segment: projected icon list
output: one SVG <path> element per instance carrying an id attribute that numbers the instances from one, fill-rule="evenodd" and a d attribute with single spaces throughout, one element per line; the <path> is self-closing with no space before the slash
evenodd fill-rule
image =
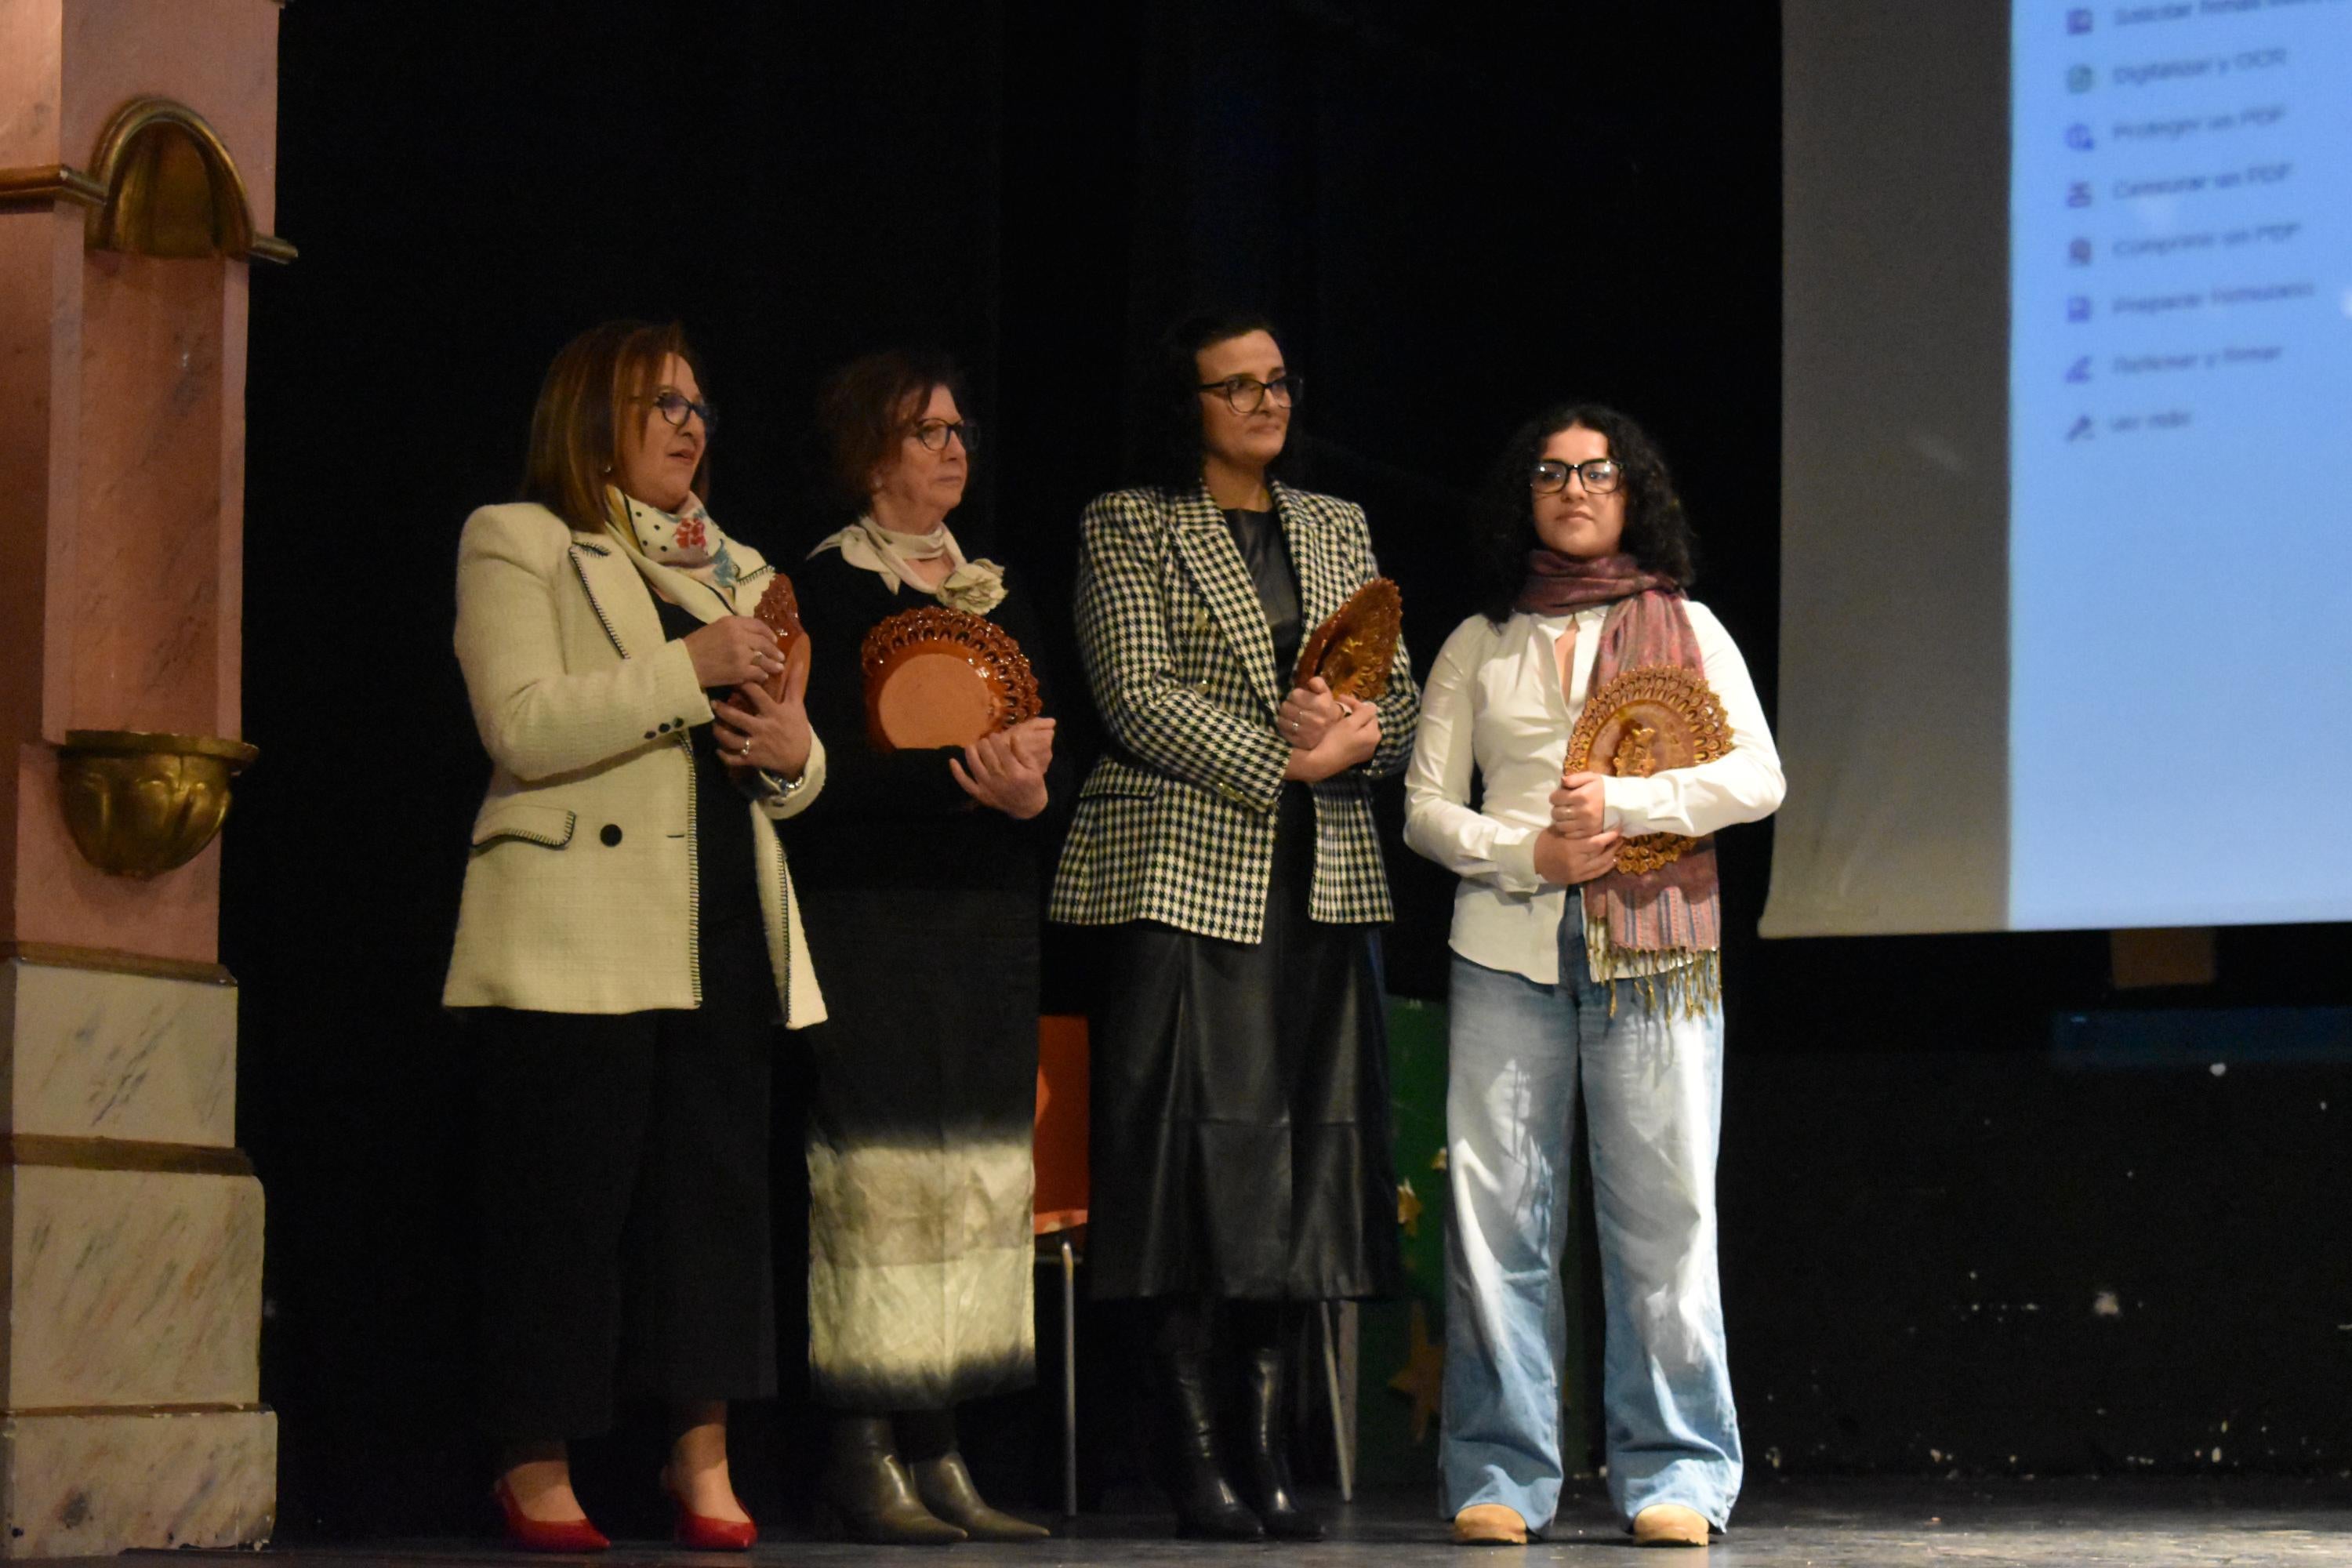
<path id="1" fill-rule="evenodd" d="M 2344 435 L 2352 398 L 2352 0 L 2012 0 L 2010 188 L 2009 735 L 2011 922 L 2021 929 L 2342 919 L 2352 878 L 2352 817 L 2327 812 L 2285 823 L 2294 847 L 2223 876 L 2190 869 L 2182 825 L 2181 755 L 2251 700 L 2265 712 L 2299 716 L 2342 712 L 2352 658 L 2352 444 Z M 2352 744 L 2292 721 L 2297 763 L 2330 779 L 2352 763 Z"/>
<path id="2" fill-rule="evenodd" d="M 2306 207 L 2352 184 L 2352 155 L 2326 139 L 2299 100 L 2340 79 L 2347 7 L 2336 0 L 2175 0 L 2167 4 L 2017 7 L 2016 26 L 2044 30 L 2053 47 L 2019 49 L 2016 237 L 2048 235 L 2042 258 L 2018 257 L 2017 282 L 2058 272 L 2063 280 L 2012 293 L 2020 311 L 2045 309 L 2060 329 L 2044 372 L 2063 394 L 2027 398 L 2051 410 L 2042 429 L 2070 449 L 2116 437 L 2188 432 L 2213 403 L 2263 395 L 2244 381 L 2286 365 L 2304 309 L 2333 309 L 2315 266 Z M 2037 81 L 2024 66 L 2029 55 L 2063 60 Z"/>

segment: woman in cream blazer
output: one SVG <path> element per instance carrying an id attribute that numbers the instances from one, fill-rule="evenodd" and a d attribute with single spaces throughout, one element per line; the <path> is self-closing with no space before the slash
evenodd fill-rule
<path id="1" fill-rule="evenodd" d="M 682 641 L 666 641 L 656 602 L 638 569 L 608 533 L 575 531 L 543 505 L 523 502 L 481 508 L 468 520 L 461 542 L 457 645 L 479 733 L 495 768 L 477 819 L 444 1005 L 607 1014 L 696 1006 L 700 995 L 695 931 L 690 731 L 715 717 Z M 775 822 L 798 815 L 823 788 L 824 752 L 816 743 L 798 788 L 754 795 L 750 804 L 761 904 L 787 1027 L 801 1028 L 825 1017 Z M 706 621 L 729 613 L 714 595 L 684 594 L 686 607 Z M 741 582 L 754 591 L 774 570 L 737 542 L 732 552 L 754 563 Z M 508 841 L 562 853 L 487 853 Z"/>
<path id="2" fill-rule="evenodd" d="M 572 1492 L 566 1443 L 611 1426 L 617 1385 L 667 1404 L 672 1444 L 659 1481 L 674 1503 L 678 1541 L 698 1549 L 748 1549 L 757 1534 L 731 1489 L 725 1447 L 728 1402 L 773 1394 L 776 1377 L 769 1203 L 769 1106 L 775 1025 L 801 1028 L 824 1017 L 777 824 L 801 812 L 823 788 L 824 752 L 808 727 L 797 670 L 776 699 L 763 684 L 786 668 L 772 631 L 751 615 L 776 574 L 710 520 L 698 492 L 712 417 L 678 330 L 624 322 L 593 329 L 566 347 L 551 368 L 534 415 L 524 502 L 480 509 L 467 521 L 459 549 L 456 647 L 493 776 L 475 824 L 445 1002 L 467 1011 L 482 1095 L 483 1415 L 502 1447 L 495 1492 L 511 1545 L 572 1552 L 606 1546 Z"/>

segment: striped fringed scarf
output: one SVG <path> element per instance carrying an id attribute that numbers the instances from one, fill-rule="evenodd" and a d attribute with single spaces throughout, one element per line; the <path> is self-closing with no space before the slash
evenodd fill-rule
<path id="1" fill-rule="evenodd" d="M 1720 1004 L 1721 906 L 1715 843 L 1709 836 L 1665 866 L 1636 876 L 1614 869 L 1581 886 L 1587 954 L 1592 979 L 1610 984 L 1613 1014 L 1617 980 L 1627 980 L 1647 1010 L 1698 1016 Z M 1585 560 L 1538 550 L 1530 553 L 1530 576 L 1515 608 L 1555 615 L 1601 603 L 1614 603 L 1602 629 L 1590 686 L 1593 691 L 1626 670 L 1665 665 L 1703 671 L 1703 661 L 1678 584 L 1642 569 L 1627 555 Z"/>

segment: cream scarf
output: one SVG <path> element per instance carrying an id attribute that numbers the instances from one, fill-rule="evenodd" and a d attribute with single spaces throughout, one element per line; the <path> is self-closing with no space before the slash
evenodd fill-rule
<path id="1" fill-rule="evenodd" d="M 895 595 L 902 584 L 954 609 L 984 616 L 1006 597 L 1003 568 L 988 559 L 968 560 L 943 522 L 924 534 L 905 534 L 883 527 L 868 514 L 821 542 L 809 552 L 810 559 L 829 549 L 837 549 L 850 565 L 877 574 Z M 950 563 L 950 574 L 935 587 L 921 581 L 910 563 L 943 556 Z"/>
<path id="2" fill-rule="evenodd" d="M 666 578 L 683 577 L 714 592 L 736 614 L 750 614 L 764 590 L 765 566 L 745 571 L 731 540 L 709 515 L 698 497 L 689 496 L 688 506 L 674 514 L 628 497 L 616 487 L 607 486 L 607 530 L 645 575 L 674 601 L 683 603 Z M 760 584 L 738 600 L 737 587 L 747 583 Z"/>

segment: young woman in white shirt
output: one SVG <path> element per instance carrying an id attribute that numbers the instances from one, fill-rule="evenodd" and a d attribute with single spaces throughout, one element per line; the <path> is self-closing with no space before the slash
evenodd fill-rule
<path id="1" fill-rule="evenodd" d="M 1735 1502 L 1743 1467 L 1720 1312 L 1714 1189 L 1721 1093 L 1720 908 L 1711 834 L 1774 811 L 1785 790 L 1777 755 L 1744 662 L 1719 620 L 1687 597 L 1696 542 L 1663 460 L 1634 422 L 1605 407 L 1558 405 L 1517 431 L 1481 500 L 1482 612 L 1456 627 L 1429 675 L 1408 778 L 1407 843 L 1461 876 L 1452 931 L 1448 1155 L 1456 1221 L 1449 1240 L 1447 1356 L 1441 1464 L 1445 1506 L 1462 1542 L 1516 1542 L 1551 1522 L 1563 1475 L 1559 1421 L 1564 1319 L 1559 1265 L 1571 1218 L 1564 1201 L 1579 1085 L 1586 1102 L 1606 1306 L 1603 1398 L 1611 1496 L 1641 1543 L 1704 1545 Z M 1591 693 L 1613 675 L 1661 664 L 1694 668 L 1723 702 L 1734 743 L 1717 761 L 1642 778 L 1562 773 L 1568 742 Z M 1675 861 L 1635 875 L 1618 868 L 1621 845 L 1653 833 L 1698 840 Z"/>

